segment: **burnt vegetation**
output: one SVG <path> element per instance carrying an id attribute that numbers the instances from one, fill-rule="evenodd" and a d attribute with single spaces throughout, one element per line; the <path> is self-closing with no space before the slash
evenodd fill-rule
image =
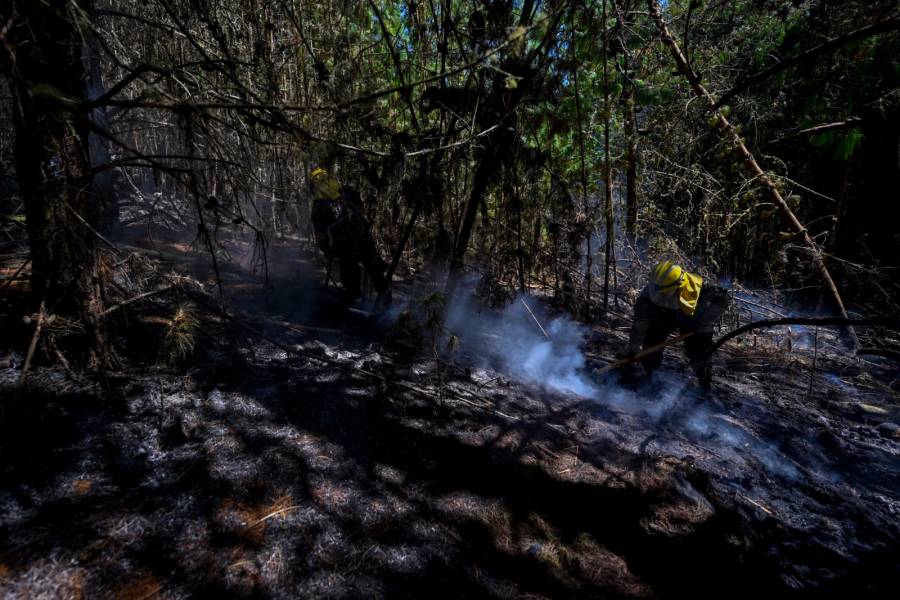
<path id="1" fill-rule="evenodd" d="M 889 597 L 900 573 L 900 258 L 896 198 L 900 183 L 900 15 L 895 2 L 648 0 L 277 0 L 5 0 L 0 11 L 0 594 L 8 598 L 359 597 Z M 662 369 L 644 378 L 628 352 L 633 308 L 655 264 L 667 258 L 727 290 L 728 305 L 700 366 L 670 337 Z M 334 202 L 354 202 L 355 255 L 316 224 L 316 169 L 334 179 Z M 348 255 L 363 278 L 361 300 L 347 295 Z"/>

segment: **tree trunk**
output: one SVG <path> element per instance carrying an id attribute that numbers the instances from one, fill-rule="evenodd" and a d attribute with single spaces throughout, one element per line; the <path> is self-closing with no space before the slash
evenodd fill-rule
<path id="1" fill-rule="evenodd" d="M 633 245 L 636 239 L 637 203 L 637 159 L 635 121 L 635 108 L 634 101 L 631 91 L 625 101 L 625 118 L 624 123 L 626 147 L 625 152 L 626 194 L 626 216 L 625 229 L 628 242 Z"/>
<path id="2" fill-rule="evenodd" d="M 582 205 L 585 216 L 588 220 L 587 232 L 585 238 L 586 247 L 585 286 L 585 308 L 590 311 L 591 303 L 593 260 L 592 237 L 595 229 L 594 224 L 594 216 L 589 203 L 588 187 L 586 173 L 584 139 L 584 128 L 580 95 L 578 73 L 581 65 L 576 64 L 573 70 L 575 102 L 577 119 L 579 155 L 579 170 L 582 198 Z M 577 43 L 573 16 L 572 21 L 571 49 L 572 60 L 576 62 L 576 47 Z"/>
<path id="3" fill-rule="evenodd" d="M 90 362 L 106 357 L 98 317 L 101 311 L 95 239 L 97 212 L 92 203 L 92 170 L 89 149 L 89 128 L 86 116 L 74 104 L 85 100 L 85 73 L 81 57 L 83 44 L 76 20 L 89 13 L 86 1 L 78 7 L 86 12 L 76 14 L 75 4 L 64 0 L 53 1 L 19 3 L 16 16 L 2 15 L 4 22 L 11 19 L 7 40 L 15 59 L 12 65 L 4 65 L 11 73 L 15 118 L 17 175 L 26 213 L 32 263 L 32 288 L 36 305 L 44 301 L 50 313 L 79 322 L 84 331 L 65 346 Z"/>
<path id="4" fill-rule="evenodd" d="M 635 88 L 631 85 L 627 85 L 624 90 L 621 101 L 624 117 L 624 130 L 625 138 L 624 161 L 626 192 L 625 201 L 626 212 L 625 217 L 625 233 L 627 242 L 634 246 L 636 239 L 637 201 L 637 142 L 635 96 Z M 613 0 L 612 5 L 617 20 L 619 40 L 624 61 L 623 65 L 625 78 L 630 79 L 633 71 L 632 62 L 634 58 L 629 48 L 624 32 L 631 28 L 625 14 L 617 2 Z"/>
<path id="5" fill-rule="evenodd" d="M 603 294 L 603 308 L 605 314 L 608 309 L 610 269 L 615 270 L 614 246 L 615 236 L 612 188 L 613 184 L 610 157 L 610 131 L 611 109 L 609 97 L 608 50 L 608 28 L 604 31 L 602 59 L 603 63 L 604 97 L 604 163 L 603 168 L 605 183 L 604 189 L 605 201 L 605 223 L 606 227 L 604 283 Z M 602 21 L 605 25 L 607 21 L 607 4 L 605 0 L 602 4 Z"/>
<path id="6" fill-rule="evenodd" d="M 92 132 L 89 137 L 89 147 L 93 160 L 92 167 L 104 167 L 94 175 L 92 184 L 93 202 L 97 208 L 99 230 L 106 235 L 113 235 L 117 233 L 120 226 L 117 182 L 120 174 L 118 169 L 107 168 L 111 159 L 108 140 Z M 87 96 L 90 101 L 100 98 L 106 91 L 102 78 L 100 55 L 101 48 L 96 34 L 90 32 L 84 45 L 84 61 L 88 77 L 88 85 Z M 105 108 L 95 108 L 91 116 L 96 127 L 108 129 L 108 120 Z"/>
<path id="7" fill-rule="evenodd" d="M 482 203 L 490 180 L 496 173 L 500 162 L 495 141 L 490 139 L 488 148 L 480 154 L 477 168 L 473 177 L 472 188 L 466 203 L 461 224 L 454 247 L 449 266 L 449 274 L 446 289 L 447 296 L 452 297 L 461 276 L 464 264 L 464 258 L 474 225 L 478 209 Z"/>

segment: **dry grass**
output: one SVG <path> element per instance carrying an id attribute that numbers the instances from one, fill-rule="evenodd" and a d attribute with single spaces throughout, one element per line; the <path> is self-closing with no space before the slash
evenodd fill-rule
<path id="1" fill-rule="evenodd" d="M 129 582 L 122 585 L 117 588 L 112 596 L 118 600 L 142 600 L 161 599 L 165 597 L 162 592 L 165 586 L 164 582 L 152 574 L 144 574 Z"/>
<path id="2" fill-rule="evenodd" d="M 88 494 L 93 487 L 93 481 L 86 479 L 76 479 L 71 483 L 72 491 L 76 496 L 84 496 Z"/>
<path id="3" fill-rule="evenodd" d="M 264 539 L 267 526 L 273 522 L 284 519 L 293 511 L 299 508 L 290 493 L 280 493 L 274 500 L 256 505 L 238 501 L 232 498 L 227 498 L 222 501 L 216 513 L 216 521 L 225 530 L 255 544 L 260 544 Z"/>
<path id="4" fill-rule="evenodd" d="M 190 307 L 183 304 L 177 307 L 172 317 L 168 322 L 163 344 L 163 352 L 168 362 L 175 364 L 180 363 L 194 351 L 195 345 L 195 333 L 200 321 Z"/>

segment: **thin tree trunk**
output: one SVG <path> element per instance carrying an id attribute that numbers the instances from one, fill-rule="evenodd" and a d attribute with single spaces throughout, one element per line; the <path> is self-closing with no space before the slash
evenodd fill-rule
<path id="1" fill-rule="evenodd" d="M 634 86 L 627 85 L 623 94 L 622 101 L 624 116 L 625 149 L 626 201 L 625 232 L 627 241 L 633 246 L 636 240 L 637 202 L 637 155 L 636 116 Z M 619 37 L 624 59 L 623 75 L 630 81 L 632 69 L 632 54 L 628 48 L 626 37 L 623 32 L 627 30 L 629 25 L 626 21 L 625 15 L 616 0 L 612 0 L 612 5 L 615 12 L 618 25 Z"/>
<path id="2" fill-rule="evenodd" d="M 525 280 L 525 267 L 523 241 L 522 229 L 523 225 L 522 218 L 522 202 L 517 181 L 512 184 L 514 207 L 515 205 L 516 231 L 518 278 L 520 292 L 524 293 L 526 285 Z M 514 165 L 514 177 L 518 176 L 518 169 Z"/>
<path id="3" fill-rule="evenodd" d="M 579 168 L 583 207 L 588 223 L 586 238 L 586 265 L 585 288 L 585 304 L 588 308 L 591 302 L 592 274 L 593 267 L 592 262 L 593 255 L 592 250 L 592 237 L 594 230 L 594 222 L 593 215 L 588 202 L 588 192 L 585 161 L 584 138 L 584 129 L 578 76 L 579 66 L 576 60 L 576 33 L 574 27 L 574 16 L 571 20 L 572 26 L 572 32 L 571 49 L 573 61 L 576 63 L 573 70 L 575 99 L 577 119 L 580 169 Z"/>
<path id="4" fill-rule="evenodd" d="M 772 202 L 779 207 L 787 221 L 807 247 L 811 250 L 814 264 L 821 275 L 836 304 L 842 317 L 847 319 L 848 315 L 840 294 L 826 264 L 823 253 L 785 201 L 771 179 L 761 168 L 746 146 L 736 129 L 716 106 L 716 101 L 708 90 L 703 86 L 698 77 L 689 66 L 677 43 L 671 35 L 659 9 L 658 0 L 648 0 L 648 8 L 659 30 L 662 41 L 668 46 L 681 74 L 688 80 L 698 98 L 705 102 L 708 109 L 714 113 L 717 125 L 723 135 L 729 139 L 747 169 L 753 177 L 759 180 Z M 860 342 L 852 326 L 848 325 L 847 332 L 855 350 L 860 347 Z"/>
<path id="5" fill-rule="evenodd" d="M 536 60 L 550 40 L 555 39 L 558 27 L 565 15 L 566 10 L 559 10 L 548 27 L 541 42 L 528 53 L 527 57 L 515 61 L 503 67 L 504 72 L 515 74 L 523 73 L 516 89 L 504 91 L 499 78 L 495 81 L 495 94 L 488 107 L 502 115 L 496 121 L 480 123 L 484 129 L 495 124 L 499 128 L 483 141 L 485 149 L 475 155 L 478 166 L 474 175 L 472 189 L 466 204 L 450 261 L 450 266 L 446 289 L 447 296 L 452 296 L 461 275 L 464 264 L 463 260 L 473 228 L 478 209 L 482 202 L 491 179 L 504 159 L 514 133 L 505 129 L 527 90 L 532 86 L 534 76 L 544 68 L 543 60 Z M 490 114 L 491 110 L 485 110 L 483 114 Z"/>
<path id="6" fill-rule="evenodd" d="M 479 207 L 482 203 L 490 179 L 495 173 L 500 162 L 494 145 L 482 153 L 475 172 L 471 191 L 465 205 L 463 216 L 450 261 L 450 271 L 446 291 L 448 296 L 452 296 L 459 281 L 464 264 L 463 260 L 467 249 Z"/>
<path id="7" fill-rule="evenodd" d="M 94 175 L 93 184 L 94 203 L 98 206 L 100 232 L 106 235 L 114 234 L 120 226 L 119 206 L 116 185 L 119 169 L 105 169 Z M 89 85 L 87 96 L 89 100 L 96 100 L 106 92 L 102 79 L 100 53 L 100 44 L 95 33 L 90 33 L 85 42 L 85 59 Z M 109 141 L 92 132 L 89 141 L 94 167 L 110 163 Z M 96 126 L 104 129 L 108 129 L 108 120 L 105 108 L 97 108 L 92 111 L 92 117 Z"/>
<path id="8" fill-rule="evenodd" d="M 628 92 L 625 104 L 625 116 L 624 125 L 626 142 L 625 157 L 626 191 L 626 236 L 630 244 L 634 245 L 636 238 L 637 204 L 637 156 L 635 134 L 635 107 L 632 93 Z"/>
<path id="9" fill-rule="evenodd" d="M 614 260 L 613 253 L 613 245 L 615 237 L 612 198 L 612 177 L 610 161 L 610 153 L 609 134 L 611 113 L 609 97 L 608 55 L 608 30 L 606 26 L 607 16 L 607 1 L 603 0 L 602 9 L 602 21 L 604 25 L 603 50 L 602 55 L 604 83 L 604 160 L 606 236 L 605 245 L 605 266 L 603 300 L 604 313 L 608 310 L 609 287 L 609 280 L 611 264 Z"/>

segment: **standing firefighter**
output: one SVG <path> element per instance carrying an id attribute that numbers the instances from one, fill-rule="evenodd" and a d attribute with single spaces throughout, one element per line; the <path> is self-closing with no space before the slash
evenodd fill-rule
<path id="1" fill-rule="evenodd" d="M 383 307 L 390 301 L 389 282 L 386 278 L 387 266 L 379 254 L 372 237 L 369 224 L 364 214 L 360 193 L 350 186 L 341 186 L 337 179 L 321 168 L 315 168 L 310 175 L 310 183 L 314 199 L 312 218 L 317 244 L 329 260 L 329 266 L 336 257 L 339 266 L 346 299 L 350 303 L 362 297 L 360 264 L 365 268 L 378 295 L 376 306 Z"/>
<path id="2" fill-rule="evenodd" d="M 633 356 L 640 351 L 660 344 L 677 329 L 683 334 L 692 334 L 684 340 L 686 354 L 705 389 L 709 383 L 703 372 L 703 360 L 712 343 L 714 325 L 729 306 L 727 290 L 716 284 L 705 280 L 700 276 L 686 271 L 672 261 L 665 260 L 657 264 L 651 273 L 650 280 L 641 293 L 635 304 L 634 317 L 630 338 L 629 354 Z M 661 349 L 642 358 L 640 362 L 649 375 L 661 365 L 663 355 Z"/>

